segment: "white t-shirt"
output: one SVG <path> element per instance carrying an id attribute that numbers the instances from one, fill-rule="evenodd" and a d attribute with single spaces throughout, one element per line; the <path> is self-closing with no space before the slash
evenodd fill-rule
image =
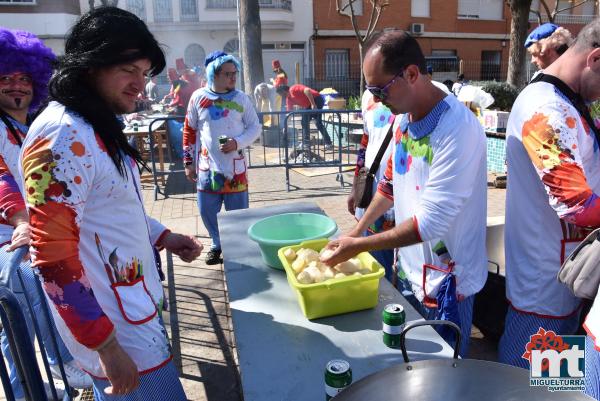
<path id="1" fill-rule="evenodd" d="M 120 174 L 107 152 L 104 143 L 87 122 L 57 102 L 51 102 L 31 126 L 21 151 L 20 166 L 26 203 L 30 215 L 32 228 L 33 265 L 38 268 L 48 296 L 58 331 L 70 352 L 81 367 L 96 377 L 104 376 L 96 348 L 105 342 L 113 332 L 124 351 L 133 359 L 140 373 L 148 372 L 171 360 L 171 354 L 165 330 L 158 316 L 158 308 L 163 298 L 163 289 L 155 263 L 153 247 L 166 230 L 160 223 L 146 215 L 140 192 L 139 170 L 133 159 L 125 156 L 124 176 Z"/>
<path id="2" fill-rule="evenodd" d="M 570 315 L 578 308 L 580 301 L 563 285 L 555 279 L 563 261 L 592 228 L 600 226 L 600 204 L 596 195 L 600 189 L 600 157 L 594 136 L 571 103 L 551 83 L 537 82 L 526 87 L 521 93 L 513 106 L 507 125 L 507 151 L 508 183 L 506 205 L 505 245 L 506 261 L 507 297 L 517 310 L 545 316 L 558 317 Z"/>
<path id="3" fill-rule="evenodd" d="M 362 97 L 361 106 L 363 121 L 363 136 L 360 147 L 365 146 L 364 153 L 364 167 L 371 167 L 394 119 L 394 116 L 388 108 L 380 102 L 375 102 L 372 95 L 369 91 L 365 91 Z M 393 207 L 387 211 L 370 226 L 368 230 L 374 233 L 381 232 L 394 226 L 394 212 Z M 375 174 L 373 193 L 377 192 L 377 185 L 384 176 L 385 169 L 392 152 L 393 140 L 391 140 L 381 159 L 379 168 Z M 364 214 L 365 209 L 356 207 L 355 216 L 359 221 Z"/>
<path id="4" fill-rule="evenodd" d="M 423 242 L 399 249 L 398 254 L 402 269 L 411 283 L 413 291 L 420 301 L 426 296 L 434 297 L 446 273 L 424 267 L 425 263 L 445 270 L 452 263 L 457 283 L 457 294 L 465 297 L 475 294 L 483 287 L 487 277 L 487 259 L 485 242 L 486 230 L 487 180 L 486 165 L 486 144 L 483 129 L 473 114 L 453 96 L 449 95 L 437 104 L 435 108 L 422 120 L 410 123 L 408 115 L 396 119 L 393 154 L 386 172 L 386 180 L 393 176 L 393 194 L 396 224 L 411 219 Z M 426 280 L 423 286 L 423 272 L 426 268 Z M 385 192 L 382 184 L 378 191 Z"/>

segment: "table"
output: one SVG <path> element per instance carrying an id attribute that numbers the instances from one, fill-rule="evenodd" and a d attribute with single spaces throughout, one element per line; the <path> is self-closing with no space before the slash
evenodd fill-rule
<path id="1" fill-rule="evenodd" d="M 380 283 L 379 304 L 373 309 L 309 321 L 303 315 L 297 302 L 296 295 L 289 286 L 284 272 L 270 268 L 262 261 L 258 245 L 249 239 L 246 232 L 249 226 L 262 218 L 276 214 L 291 212 L 309 212 L 324 213 L 314 202 L 303 202 L 270 207 L 223 212 L 218 215 L 226 278 L 245 401 L 299 401 L 324 399 L 324 371 L 326 363 L 332 359 L 341 358 L 350 362 L 355 381 L 377 371 L 403 362 L 401 352 L 387 347 L 382 343 L 382 310 L 387 303 L 400 303 L 405 307 L 407 322 L 423 319 L 413 307 L 383 278 Z M 452 358 L 452 350 L 431 327 L 422 327 L 410 331 L 407 338 L 407 347 L 410 359 Z"/>
<path id="2" fill-rule="evenodd" d="M 135 138 L 138 150 L 139 150 L 143 157 L 149 155 L 154 149 L 149 149 L 146 153 L 144 139 L 149 137 L 149 131 L 151 119 L 143 120 L 144 124 L 143 126 L 141 121 L 136 129 L 132 126 L 127 126 L 123 131 L 127 138 Z M 168 154 L 169 141 L 165 129 L 160 129 L 164 124 L 163 120 L 153 124 L 153 141 L 156 143 L 158 152 L 158 161 L 160 166 L 160 170 L 164 171 L 164 165 L 165 161 L 163 145 L 166 145 Z M 161 184 L 164 186 L 165 184 L 163 175 L 160 175 Z M 145 179 L 147 177 L 141 177 Z"/>

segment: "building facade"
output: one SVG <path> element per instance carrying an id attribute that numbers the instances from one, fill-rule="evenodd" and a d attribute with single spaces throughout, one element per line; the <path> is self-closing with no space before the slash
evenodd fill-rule
<path id="1" fill-rule="evenodd" d="M 0 26 L 12 29 L 18 29 L 30 31 L 42 39 L 56 54 L 60 54 L 64 53 L 64 37 L 71 27 L 79 17 L 81 13 L 79 0 L 0 0 Z"/>
<path id="2" fill-rule="evenodd" d="M 221 49 L 233 54 L 238 54 L 239 46 L 237 0 L 119 0 L 118 6 L 134 13 L 146 22 L 158 41 L 164 45 L 168 67 L 175 67 L 175 60 L 182 57 L 188 67 L 203 66 L 205 56 L 215 50 Z M 271 77 L 271 61 L 277 58 L 293 80 L 297 67 L 299 76 L 303 76 L 305 70 L 309 65 L 309 53 L 308 44 L 312 31 L 312 0 L 259 0 L 262 31 L 263 63 L 266 81 Z M 87 0 L 80 0 L 81 9 L 85 12 L 89 9 Z"/>
<path id="3" fill-rule="evenodd" d="M 382 14 L 378 26 L 378 30 L 394 28 L 406 30 L 416 37 L 434 71 L 433 78 L 439 81 L 456 80 L 457 75 L 462 72 L 469 80 L 506 80 L 510 42 L 510 11 L 504 0 L 407 0 L 403 1 L 392 1 Z M 313 39 L 315 60 L 324 60 L 321 64 L 317 61 L 314 66 L 314 77 L 330 81 L 345 79 L 358 80 L 360 72 L 360 61 L 358 45 L 348 17 L 337 12 L 335 0 L 323 0 L 314 3 L 315 26 Z M 563 13 L 555 21 L 577 34 L 583 25 L 593 19 L 597 14 L 594 0 Z M 360 28 L 366 29 L 371 13 L 371 6 L 368 0 L 355 2 L 357 19 Z M 533 12 L 530 17 L 530 30 L 537 26 L 537 20 Z M 540 9 L 540 0 L 533 0 L 532 9 Z M 560 1 L 559 9 L 568 7 L 570 1 Z M 549 0 L 550 5 L 554 7 L 554 0 Z"/>

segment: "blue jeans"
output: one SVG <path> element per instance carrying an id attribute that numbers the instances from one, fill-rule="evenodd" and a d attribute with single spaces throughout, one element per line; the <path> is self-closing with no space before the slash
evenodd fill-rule
<path id="1" fill-rule="evenodd" d="M 53 365 L 58 364 L 58 354 L 62 358 L 63 364 L 72 361 L 73 359 L 63 342 L 55 327 L 53 319 L 49 322 L 46 320 L 46 316 L 44 310 L 47 304 L 36 287 L 36 279 L 34 271 L 31 267 L 29 260 L 21 262 L 19 269 L 26 288 L 23 288 L 19 279 L 16 273 L 11 277 L 9 287 L 13 292 L 19 301 L 27 326 L 32 343 L 35 335 L 31 312 L 34 314 L 40 331 L 41 341 L 44 345 L 47 354 L 48 364 Z M 3 330 L 0 337 L 2 352 L 7 362 L 10 380 L 13 391 L 16 398 L 23 398 L 24 394 L 9 347 L 8 339 Z M 5 251 L 8 245 L 4 245 L 0 250 L 0 269 L 7 269 L 12 254 Z M 53 331 L 57 341 L 58 351 L 54 347 L 51 338 L 51 331 Z M 33 311 L 29 310 L 25 294 L 31 303 Z"/>
<path id="2" fill-rule="evenodd" d="M 211 250 L 221 250 L 221 245 L 217 219 L 217 215 L 221 210 L 223 203 L 226 211 L 242 209 L 247 209 L 249 206 L 249 197 L 247 191 L 235 193 L 223 194 L 198 191 L 198 205 L 201 218 L 212 240 Z"/>

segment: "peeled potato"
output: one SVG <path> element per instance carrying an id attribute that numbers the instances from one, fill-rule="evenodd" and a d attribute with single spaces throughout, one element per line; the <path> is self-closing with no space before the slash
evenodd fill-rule
<path id="1" fill-rule="evenodd" d="M 366 268 L 362 268 L 359 272 L 364 275 L 367 274 L 369 274 L 373 272 L 370 269 Z"/>
<path id="2" fill-rule="evenodd" d="M 360 272 L 361 267 L 359 262 L 359 267 L 352 259 L 349 260 L 336 265 L 335 269 L 340 272 L 348 275 L 356 272 Z"/>
<path id="3" fill-rule="evenodd" d="M 319 261 L 319 256 L 318 252 L 312 249 L 306 248 L 301 248 L 297 253 L 298 257 L 302 257 L 306 259 L 307 263 L 307 264 L 313 261 Z"/>
<path id="4" fill-rule="evenodd" d="M 307 266 L 306 259 L 298 257 L 292 264 L 292 268 L 296 274 L 298 274 L 302 272 L 305 268 Z"/>
<path id="5" fill-rule="evenodd" d="M 335 274 L 336 275 L 333 277 L 337 279 L 346 277 L 346 274 L 339 272 Z"/>
<path id="6" fill-rule="evenodd" d="M 285 258 L 289 261 L 293 261 L 296 257 L 296 253 L 293 249 L 289 248 L 285 250 L 284 253 Z"/>
<path id="7" fill-rule="evenodd" d="M 330 258 L 333 255 L 334 251 L 329 249 L 323 249 L 320 254 L 320 258 L 321 260 Z"/>
<path id="8" fill-rule="evenodd" d="M 332 268 L 328 267 L 326 267 L 326 268 L 323 272 L 323 276 L 325 280 L 331 279 L 335 277 L 336 274 Z"/>
<path id="9" fill-rule="evenodd" d="M 311 278 L 314 283 L 322 282 L 324 280 L 323 275 L 317 266 L 309 266 L 303 271 L 305 271 L 309 274 Z"/>
<path id="10" fill-rule="evenodd" d="M 310 284 L 313 282 L 312 278 L 309 273 L 305 270 L 304 270 L 300 272 L 297 277 L 298 282 L 302 284 Z"/>

